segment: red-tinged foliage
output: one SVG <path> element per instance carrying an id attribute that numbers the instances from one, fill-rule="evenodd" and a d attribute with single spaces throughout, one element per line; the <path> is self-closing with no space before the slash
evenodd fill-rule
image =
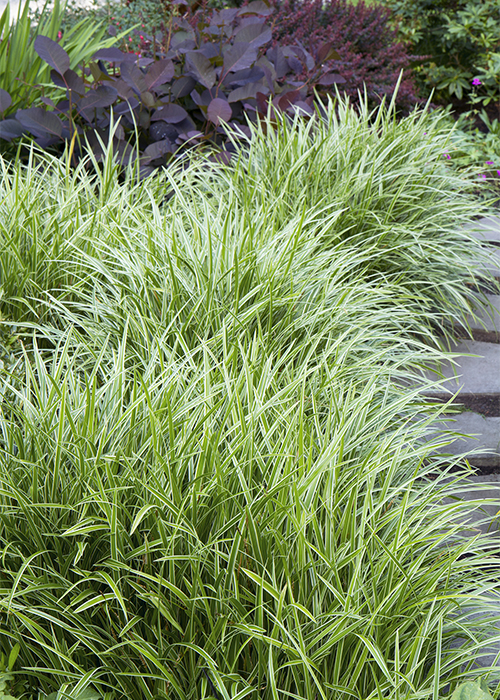
<path id="1" fill-rule="evenodd" d="M 323 0 L 270 0 L 277 11 L 270 18 L 273 28 L 273 44 L 288 45 L 302 43 L 308 51 L 314 54 L 317 47 L 324 41 L 332 42 L 340 56 L 340 60 L 330 60 L 325 65 L 329 72 L 340 73 L 347 82 L 339 87 L 354 100 L 358 100 L 358 91 L 363 92 L 365 84 L 369 99 L 376 102 L 384 95 L 391 96 L 401 71 L 404 70 L 403 79 L 398 92 L 397 103 L 401 108 L 409 108 L 418 101 L 415 84 L 410 71 L 410 63 L 415 57 L 409 54 L 407 47 L 396 40 L 396 32 L 389 27 L 390 10 L 377 4 L 369 6 L 362 1 L 354 5 L 345 0 L 328 0 L 323 8 Z M 297 78 L 306 80 L 309 76 L 306 72 Z"/>

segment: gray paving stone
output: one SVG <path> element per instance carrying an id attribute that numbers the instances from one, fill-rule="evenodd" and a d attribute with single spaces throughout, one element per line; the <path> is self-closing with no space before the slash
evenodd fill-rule
<path id="1" fill-rule="evenodd" d="M 445 430 L 450 430 L 464 435 L 458 437 L 450 444 L 437 449 L 436 452 L 458 455 L 467 452 L 482 450 L 477 454 L 470 454 L 467 458 L 471 465 L 479 467 L 500 467 L 500 417 L 486 417 L 470 411 L 463 412 L 442 420 L 439 425 Z M 493 475 L 493 479 L 498 480 L 499 475 Z"/>
<path id="2" fill-rule="evenodd" d="M 477 637 L 479 649 L 473 652 L 474 662 L 472 668 L 481 668 L 488 669 L 495 666 L 498 670 L 500 649 L 500 592 L 493 590 L 489 590 L 470 597 L 470 600 L 458 609 L 457 613 L 462 619 L 466 618 L 467 626 L 473 621 L 474 625 L 473 629 Z M 452 648 L 458 648 L 466 643 L 465 638 L 460 637 L 452 642 Z"/>
<path id="3" fill-rule="evenodd" d="M 467 524 L 485 533 L 490 533 L 500 538 L 499 518 L 498 514 L 500 510 L 500 474 L 495 474 L 486 476 L 478 475 L 469 477 L 463 482 L 464 486 L 458 495 L 465 501 L 480 501 L 481 505 L 476 509 L 469 512 L 469 518 Z"/>
<path id="4" fill-rule="evenodd" d="M 474 314 L 475 318 L 470 314 L 465 317 L 468 325 L 471 330 L 477 330 L 500 334 L 500 295 L 486 294 L 486 300 L 478 295 L 477 302 L 474 307 Z"/>
<path id="5" fill-rule="evenodd" d="M 469 353 L 475 356 L 454 358 L 454 364 L 448 360 L 441 364 L 439 368 L 445 380 L 441 382 L 440 388 L 427 393 L 433 394 L 450 392 L 454 394 L 459 391 L 463 394 L 500 394 L 500 345 L 492 343 L 466 340 L 452 345 L 450 351 L 460 353 Z M 424 373 L 428 379 L 439 380 L 440 376 L 437 371 L 430 369 Z"/>
<path id="6" fill-rule="evenodd" d="M 500 653 L 500 592 L 493 590 L 487 590 L 478 595 L 474 595 L 456 612 L 462 617 L 467 616 L 469 625 L 473 619 L 479 647 L 472 655 L 475 660 L 472 668 L 490 668 L 495 664 L 498 668 L 499 661 L 497 657 Z M 490 536 L 495 543 L 500 543 L 499 515 L 500 509 L 500 473 L 488 476 L 470 476 L 464 482 L 464 488 L 459 495 L 465 501 L 482 501 L 481 505 L 469 513 L 465 523 L 469 529 L 461 534 L 473 536 L 478 530 Z M 466 639 L 458 637 L 451 646 L 457 648 L 466 643 Z"/>
<path id="7" fill-rule="evenodd" d="M 491 273 L 496 277 L 500 277 L 500 246 L 489 246 L 487 250 L 488 250 L 488 262 L 478 261 L 478 266 L 480 270 L 484 270 Z"/>
<path id="8" fill-rule="evenodd" d="M 468 231 L 474 237 L 482 241 L 489 242 L 494 242 L 500 244 L 500 216 L 488 216 L 465 226 L 464 230 Z"/>

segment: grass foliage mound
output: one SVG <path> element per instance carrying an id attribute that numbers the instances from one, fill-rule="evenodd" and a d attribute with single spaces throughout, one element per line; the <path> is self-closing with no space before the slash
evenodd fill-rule
<path id="1" fill-rule="evenodd" d="M 442 157 L 448 135 L 435 119 L 421 112 L 396 123 L 390 109 L 356 113 L 341 102 L 315 122 L 267 119 L 228 167 L 194 157 L 187 166 L 141 182 L 130 169 L 123 183 L 111 151 L 92 177 L 83 162 L 73 171 L 52 156 L 34 154 L 29 164 L 4 164 L 0 192 L 0 268 L 3 366 L 0 375 L 0 648 L 6 654 L 19 641 L 20 649 L 12 692 L 29 696 L 62 688 L 74 698 L 89 685 L 105 698 L 200 700 L 355 698 L 427 698 L 477 672 L 465 666 L 489 644 L 488 593 L 498 581 L 497 547 L 484 535 L 467 532 L 463 524 L 475 503 L 443 498 L 458 493 L 466 470 L 450 472 L 453 461 L 428 457 L 433 446 L 423 439 L 440 415 L 438 406 L 423 407 L 417 391 L 402 391 L 398 378 L 409 378 L 442 353 L 436 338 L 449 320 L 463 318 L 468 311 L 474 272 L 469 262 L 479 245 L 456 230 L 474 213 L 473 178 L 453 176 Z M 436 432 L 433 444 L 447 442 Z"/>

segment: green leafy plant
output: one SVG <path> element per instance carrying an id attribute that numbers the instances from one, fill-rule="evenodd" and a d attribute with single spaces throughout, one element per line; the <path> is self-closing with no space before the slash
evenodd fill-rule
<path id="1" fill-rule="evenodd" d="M 0 700 L 16 700 L 10 693 L 14 678 L 14 676 L 11 672 L 13 669 L 17 659 L 20 649 L 19 642 L 12 647 L 7 659 L 3 652 L 0 656 Z"/>
<path id="2" fill-rule="evenodd" d="M 464 170 L 475 171 L 478 183 L 477 194 L 478 198 L 488 199 L 493 203 L 495 198 L 500 197 L 500 126 L 497 119 L 490 120 L 486 112 L 482 111 L 480 117 L 487 129 L 480 129 L 475 124 L 475 120 L 470 113 L 463 114 L 458 119 L 453 117 L 450 108 L 443 112 L 443 118 L 447 120 L 452 129 L 450 143 L 445 153 L 445 157 L 453 167 L 457 168 L 458 172 Z"/>
<path id="3" fill-rule="evenodd" d="M 496 0 L 485 0 L 481 2 L 469 0 L 384 0 L 394 13 L 401 38 L 411 41 L 414 52 L 427 58 L 418 65 L 417 75 L 428 93 L 433 88 L 436 96 L 446 100 L 447 96 L 455 96 L 459 99 L 469 98 L 484 105 L 500 101 L 498 53 L 500 49 L 500 8 Z"/>
<path id="4" fill-rule="evenodd" d="M 451 700 L 489 700 L 492 698 L 487 684 L 485 680 L 482 678 L 475 682 L 470 681 L 462 684 L 455 690 L 451 697 Z"/>

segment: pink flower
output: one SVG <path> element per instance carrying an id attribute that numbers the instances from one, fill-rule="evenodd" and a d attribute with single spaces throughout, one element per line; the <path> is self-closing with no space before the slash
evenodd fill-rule
<path id="1" fill-rule="evenodd" d="M 140 39 L 141 41 L 144 40 L 144 36 L 142 35 L 140 35 Z"/>
<path id="2" fill-rule="evenodd" d="M 475 86 L 480 86 L 482 83 L 480 79 L 478 78 L 474 78 L 472 82 L 472 85 Z"/>
<path id="3" fill-rule="evenodd" d="M 492 161 L 486 161 L 486 164 L 489 165 L 494 165 L 494 162 Z"/>
<path id="4" fill-rule="evenodd" d="M 128 41 L 131 42 L 132 42 L 132 38 L 133 37 L 129 36 Z"/>
<path id="5" fill-rule="evenodd" d="M 446 159 L 451 159 L 451 155 L 447 154 L 449 153 L 444 153 L 446 154 L 443 154 Z"/>
<path id="6" fill-rule="evenodd" d="M 500 175 L 500 170 L 497 170 L 497 173 L 499 177 Z"/>
<path id="7" fill-rule="evenodd" d="M 58 36 L 57 34 L 58 39 L 61 39 L 62 37 L 62 31 L 58 31 Z"/>

